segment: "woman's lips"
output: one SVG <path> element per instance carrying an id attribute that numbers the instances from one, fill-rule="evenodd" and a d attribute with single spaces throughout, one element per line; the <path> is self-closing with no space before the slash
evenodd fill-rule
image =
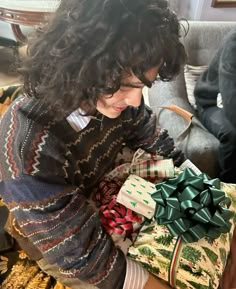
<path id="1" fill-rule="evenodd" d="M 124 110 L 128 107 L 127 106 L 117 107 L 118 106 L 113 106 L 113 108 L 115 111 L 119 111 L 119 112 Z"/>

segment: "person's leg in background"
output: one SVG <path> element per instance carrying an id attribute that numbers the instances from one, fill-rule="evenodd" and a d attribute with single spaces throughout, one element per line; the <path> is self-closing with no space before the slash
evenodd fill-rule
<path id="1" fill-rule="evenodd" d="M 223 109 L 215 106 L 213 107 L 203 108 L 198 105 L 198 114 L 199 118 L 206 128 L 214 135 L 218 138 L 220 142 L 219 151 L 220 178 L 222 181 L 227 182 L 236 183 L 236 130 L 231 123 L 227 118 Z"/>

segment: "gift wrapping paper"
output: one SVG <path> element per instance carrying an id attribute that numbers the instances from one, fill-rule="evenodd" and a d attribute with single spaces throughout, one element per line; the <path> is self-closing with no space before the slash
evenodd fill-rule
<path id="1" fill-rule="evenodd" d="M 158 225 L 156 221 L 152 221 L 151 223 L 143 227 L 132 246 L 128 248 L 128 255 L 135 260 L 139 262 L 148 270 L 152 273 L 165 280 L 174 288 L 185 289 L 217 289 L 219 285 L 221 277 L 225 267 L 230 249 L 230 245 L 233 234 L 234 226 L 232 226 L 229 233 L 221 234 L 219 238 L 213 240 L 209 238 L 204 238 L 192 243 L 186 243 L 179 237 L 173 237 L 165 225 Z M 221 183 L 221 188 L 231 200 L 231 204 L 230 209 L 235 212 L 236 210 L 236 185 Z M 235 214 L 231 222 L 233 225 L 236 219 Z"/>
<path id="2" fill-rule="evenodd" d="M 135 174 L 145 179 L 163 179 L 170 178 L 174 177 L 174 167 L 173 160 L 171 159 L 165 159 L 163 160 L 148 160 L 140 161 L 135 164 L 131 164 L 130 172 L 131 174 Z"/>
<path id="3" fill-rule="evenodd" d="M 155 190 L 155 185 L 150 182 L 146 181 L 142 178 L 136 175 L 129 175 L 129 176 L 124 183 L 119 192 L 117 196 L 117 202 L 136 212 L 137 212 L 141 215 L 145 216 L 146 218 L 150 219 L 153 217 L 155 209 L 156 204 L 154 200 L 152 199 L 151 195 Z"/>
<path id="4" fill-rule="evenodd" d="M 130 175 L 128 174 L 134 174 L 154 183 L 161 181 L 164 179 L 171 178 L 175 176 L 175 171 L 173 161 L 172 159 L 163 159 L 163 157 L 157 154 L 150 154 L 141 149 L 139 149 L 132 154 L 132 151 L 125 147 L 122 153 L 119 154 L 116 161 L 115 167 L 112 171 L 108 173 L 106 177 L 111 179 L 118 178 L 123 181 Z"/>

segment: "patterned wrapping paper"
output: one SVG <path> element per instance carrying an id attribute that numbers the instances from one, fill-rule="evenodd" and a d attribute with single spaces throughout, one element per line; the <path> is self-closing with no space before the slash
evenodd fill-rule
<path id="1" fill-rule="evenodd" d="M 150 154 L 141 149 L 139 149 L 135 152 L 126 147 L 124 147 L 121 153 L 119 153 L 115 162 L 115 168 L 105 176 L 103 180 L 99 184 L 93 191 L 91 197 L 92 204 L 99 210 L 102 223 L 107 232 L 111 235 L 114 240 L 124 237 L 133 238 L 132 234 L 138 230 L 139 230 L 143 223 L 144 219 L 143 215 L 135 213 L 135 202 L 132 201 L 129 208 L 122 205 L 122 203 L 117 202 L 116 198 L 120 189 L 132 170 L 136 175 L 138 180 L 138 174 L 147 179 L 151 179 L 156 182 L 158 181 L 162 181 L 164 177 L 169 177 L 174 175 L 174 167 L 172 159 L 162 159 L 164 158 L 156 154 Z M 150 217 L 150 213 L 145 215 L 149 202 L 153 204 L 151 208 L 151 217 L 153 214 L 154 202 L 148 194 L 148 200 L 144 200 L 143 203 L 136 206 L 144 208 L 140 211 L 147 217 Z M 148 191 L 156 189 L 152 183 L 148 183 Z M 142 194 L 141 189 L 143 192 L 143 186 L 137 191 Z"/>
<path id="2" fill-rule="evenodd" d="M 147 181 L 136 175 L 129 175 L 119 192 L 117 198 L 117 202 L 138 213 L 144 216 L 149 219 L 153 217 L 155 209 L 156 204 L 154 200 L 152 199 L 151 194 L 151 193 L 155 191 L 155 185 Z"/>
<path id="3" fill-rule="evenodd" d="M 219 281 L 224 269 L 229 251 L 233 228 L 230 233 L 223 234 L 214 242 L 204 239 L 195 243 L 184 244 L 177 237 L 173 237 L 165 226 L 156 225 L 156 221 L 142 228 L 140 233 L 131 236 L 137 236 L 136 241 L 130 244 L 131 240 L 127 238 L 123 242 L 123 235 L 112 234 L 112 239 L 119 245 L 124 247 L 123 251 L 135 260 L 139 262 L 151 272 L 163 279 L 168 281 L 173 287 L 187 289 L 203 289 L 210 288 L 214 289 L 218 288 Z M 122 202 L 126 207 L 138 213 L 142 212 L 149 219 L 153 214 L 155 206 L 151 199 L 150 193 L 154 187 L 152 183 L 146 182 L 137 175 L 129 176 L 133 166 L 138 165 L 147 161 L 151 161 L 156 158 L 141 150 L 137 150 L 132 159 L 129 151 L 129 157 L 121 157 L 122 160 L 117 162 L 117 166 L 112 172 L 107 175 L 108 179 L 112 180 L 116 177 L 122 182 L 128 181 L 127 186 L 122 188 L 118 195 L 118 201 Z M 236 204 L 236 186 L 222 183 L 222 188 L 232 200 L 232 207 L 235 212 Z M 146 164 L 141 170 L 145 179 L 149 181 L 148 173 L 144 171 L 147 170 Z M 181 168 L 174 168 L 174 176 L 182 174 Z M 144 202 L 142 197 L 148 195 L 150 198 Z M 163 181 L 157 177 L 155 183 Z"/>
<path id="4" fill-rule="evenodd" d="M 139 148 L 135 153 L 131 151 L 125 147 L 123 154 L 119 155 L 116 162 L 116 166 L 106 177 L 111 179 L 118 178 L 123 181 L 130 175 L 128 174 L 134 174 L 154 183 L 155 182 L 159 182 L 165 179 L 169 178 L 174 177 L 175 173 L 173 161 L 172 159 L 164 159 L 160 155 L 156 154 L 150 154 Z"/>
<path id="5" fill-rule="evenodd" d="M 137 236 L 136 241 L 129 246 L 126 241 L 122 243 L 125 248 L 124 252 L 128 254 L 130 257 L 139 262 L 151 272 L 163 279 L 168 281 L 173 287 L 187 289 L 205 289 L 207 288 L 214 289 L 218 288 L 220 278 L 223 272 L 229 251 L 233 228 L 231 228 L 231 232 L 226 234 L 221 234 L 220 238 L 214 241 L 203 239 L 197 242 L 186 244 L 176 237 L 173 237 L 165 226 L 156 225 L 156 221 L 145 226 Z M 118 195 L 118 201 L 122 202 L 126 207 L 138 213 L 142 212 L 148 219 L 153 215 L 155 204 L 151 201 L 150 193 L 154 188 L 152 183 L 146 182 L 137 175 L 129 176 L 133 165 L 144 163 L 148 160 L 153 160 L 153 156 L 142 151 L 138 150 L 131 161 L 125 158 L 126 163 L 120 162 L 118 166 L 106 177 L 113 181 L 115 176 L 122 182 L 128 181 L 127 187 L 123 186 Z M 236 207 L 236 186 L 222 183 L 221 187 L 232 200 L 231 208 L 235 211 Z M 177 176 L 183 172 L 180 168 L 174 168 L 174 175 Z M 145 166 L 141 169 L 143 176 L 147 176 L 147 166 Z M 115 241 L 122 241 L 122 236 L 115 235 Z M 147 194 L 150 198 L 144 201 L 143 196 L 147 197 Z M 154 182 L 159 182 L 163 180 L 157 178 Z M 114 240 L 114 233 L 112 237 Z M 143 184 L 146 188 L 142 187 Z"/>
<path id="6" fill-rule="evenodd" d="M 131 166 L 130 171 L 131 174 L 135 174 L 145 179 L 157 179 L 157 178 L 161 179 L 165 179 L 174 177 L 174 169 L 173 160 L 171 159 L 165 159 L 163 160 L 146 160 L 138 162 L 138 163 Z"/>
<path id="7" fill-rule="evenodd" d="M 169 282 L 173 288 L 188 289 L 217 289 L 219 285 L 221 277 L 225 267 L 230 248 L 230 243 L 233 234 L 234 226 L 231 227 L 231 231 L 226 234 L 222 234 L 218 239 L 212 240 L 205 238 L 193 243 L 184 243 L 179 237 L 173 237 L 165 226 L 158 225 L 155 220 L 148 225 L 144 226 L 138 235 L 136 240 L 133 245 L 128 248 L 128 255 L 135 260 L 139 262 L 151 272 L 161 278 Z M 236 212 L 236 185 L 221 183 L 221 188 L 230 198 L 232 202 L 230 209 Z M 231 222 L 233 225 L 236 219 L 235 215 Z"/>

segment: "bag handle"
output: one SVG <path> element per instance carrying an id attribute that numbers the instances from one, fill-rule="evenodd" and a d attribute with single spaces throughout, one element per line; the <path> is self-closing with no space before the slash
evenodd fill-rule
<path id="1" fill-rule="evenodd" d="M 162 106 L 159 108 L 171 110 L 176 113 L 182 117 L 186 120 L 188 124 L 187 126 L 180 134 L 177 138 L 176 141 L 177 144 L 183 142 L 185 138 L 186 140 L 186 142 L 184 146 L 185 148 L 187 145 L 187 141 L 191 127 L 193 126 L 191 125 L 195 125 L 207 131 L 207 129 L 195 118 L 194 114 L 191 113 L 185 109 L 182 108 L 174 104 L 172 104 L 168 106 Z"/>
<path id="2" fill-rule="evenodd" d="M 168 106 L 161 106 L 161 108 L 170 110 L 178 114 L 184 118 L 188 123 L 191 122 L 194 115 L 188 111 L 176 105 L 172 104 Z"/>

